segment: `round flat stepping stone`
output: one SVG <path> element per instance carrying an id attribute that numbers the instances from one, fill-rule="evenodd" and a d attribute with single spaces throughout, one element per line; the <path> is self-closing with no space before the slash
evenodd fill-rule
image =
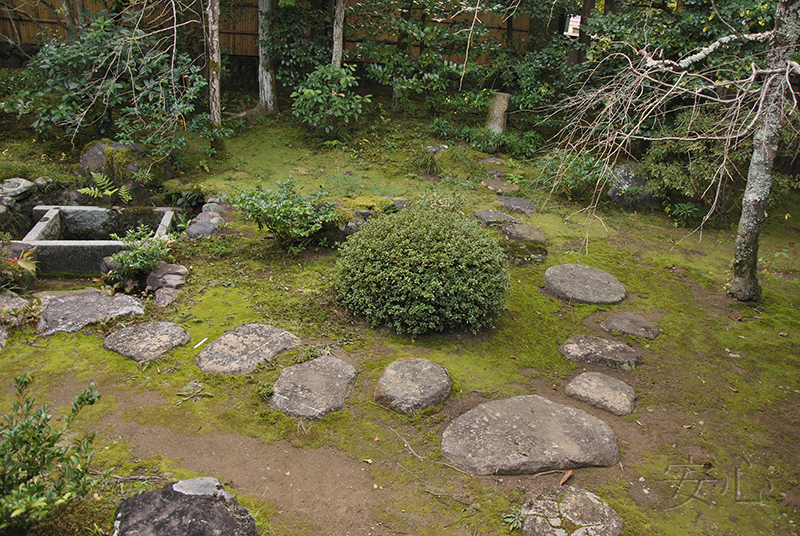
<path id="1" fill-rule="evenodd" d="M 521 511 L 526 516 L 521 532 L 527 536 L 620 536 L 624 528 L 624 520 L 610 507 L 594 494 L 583 489 L 570 486 L 548 486 L 536 491 L 526 494 Z"/>
<path id="2" fill-rule="evenodd" d="M 634 389 L 625 382 L 604 374 L 595 372 L 588 372 L 579 375 L 568 384 L 565 389 L 566 394 L 572 397 L 621 416 L 633 413 L 636 395 Z"/>
<path id="3" fill-rule="evenodd" d="M 346 398 L 349 394 L 356 380 L 358 373 L 351 365 L 331 356 L 323 356 L 316 359 L 285 368 L 274 385 L 272 400 L 273 407 L 292 417 L 301 417 L 311 420 L 318 420 L 330 413 L 342 409 Z"/>
<path id="4" fill-rule="evenodd" d="M 165 485 L 162 489 L 145 492 L 122 501 L 115 514 L 115 536 L 172 535 L 213 536 L 223 535 L 232 536 L 258 536 L 258 531 L 254 519 L 219 482 L 215 477 L 200 477 Z"/>
<path id="5" fill-rule="evenodd" d="M 521 223 L 521 221 L 509 215 L 498 211 L 487 209 L 488 210 L 483 210 L 476 213 L 473 215 L 485 226 L 497 225 L 505 223 Z"/>
<path id="6" fill-rule="evenodd" d="M 622 312 L 613 315 L 601 323 L 601 327 L 610 332 L 619 333 L 644 338 L 650 340 L 655 340 L 660 333 L 660 329 L 649 321 L 638 315 L 628 312 Z"/>
<path id="7" fill-rule="evenodd" d="M 574 362 L 585 362 L 630 370 L 641 364 L 641 358 L 638 353 L 627 345 L 621 343 L 587 335 L 579 335 L 570 338 L 559 347 L 559 352 L 566 358 Z"/>
<path id="8" fill-rule="evenodd" d="M 573 302 L 592 304 L 610 304 L 622 301 L 626 294 L 624 287 L 615 277 L 599 269 L 579 264 L 563 264 L 548 268 L 545 273 L 544 280 L 546 287 L 559 298 Z"/>
<path id="9" fill-rule="evenodd" d="M 299 344 L 299 339 L 293 334 L 272 326 L 254 323 L 242 326 L 226 333 L 203 349 L 195 358 L 195 364 L 204 372 L 219 372 L 227 374 L 245 374 L 251 372 L 263 361 L 269 360 L 281 353 L 295 347 Z"/>
<path id="10" fill-rule="evenodd" d="M 140 299 L 124 294 L 117 294 L 112 296 L 98 292 L 84 292 L 82 293 L 51 298 L 41 313 L 37 326 L 37 333 L 42 336 L 48 336 L 58 332 L 65 332 L 70 333 L 78 331 L 87 325 L 123 316 L 144 314 L 144 304 Z"/>
<path id="11" fill-rule="evenodd" d="M 536 205 L 532 202 L 526 199 L 520 198 L 521 197 L 505 196 L 501 195 L 495 199 L 500 202 L 505 210 L 522 212 L 526 215 L 532 215 L 536 210 Z"/>
<path id="12" fill-rule="evenodd" d="M 429 360 L 414 358 L 408 358 L 395 361 L 386 368 L 374 391 L 374 398 L 377 403 L 398 413 L 409 414 L 434 406 L 443 402 L 451 395 L 452 381 L 445 368 Z"/>
<path id="13" fill-rule="evenodd" d="M 619 450 L 615 434 L 607 424 L 581 410 L 555 403 L 534 394 L 484 403 L 457 418 L 443 433 L 442 452 L 460 468 L 478 475 L 503 474 L 531 474 L 543 471 L 567 469 L 591 466 L 609 466 L 618 462 Z"/>
<path id="14" fill-rule="evenodd" d="M 481 184 L 490 190 L 496 192 L 503 194 L 512 194 L 520 191 L 520 186 L 506 181 L 499 178 L 492 178 L 481 181 Z"/>
<path id="15" fill-rule="evenodd" d="M 173 322 L 152 322 L 129 326 L 115 332 L 108 336 L 103 343 L 103 347 L 140 363 L 157 359 L 176 347 L 188 343 L 191 339 L 191 335 L 183 328 Z"/>

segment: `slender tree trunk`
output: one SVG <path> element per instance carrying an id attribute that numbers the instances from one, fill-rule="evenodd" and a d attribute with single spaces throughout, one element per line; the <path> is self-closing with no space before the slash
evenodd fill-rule
<path id="1" fill-rule="evenodd" d="M 258 0 L 259 34 L 259 60 L 258 75 L 259 97 L 258 112 L 262 114 L 274 114 L 279 112 L 276 95 L 276 85 L 274 63 L 269 50 L 262 44 L 272 39 L 272 16 L 274 8 L 274 0 Z"/>
<path id="2" fill-rule="evenodd" d="M 209 0 L 207 10 L 207 21 L 208 27 L 207 31 L 209 62 L 209 108 L 211 124 L 214 129 L 218 129 L 222 127 L 221 106 L 221 54 L 219 24 L 219 0 Z M 211 136 L 211 147 L 216 150 L 218 157 L 222 156 L 225 150 L 224 139 L 216 134 Z"/>
<path id="3" fill-rule="evenodd" d="M 748 173 L 747 184 L 742 203 L 742 212 L 737 236 L 735 258 L 728 292 L 737 299 L 742 301 L 759 300 L 761 293 L 757 272 L 759 235 L 767 215 L 766 206 L 770 191 L 772 168 L 783 122 L 787 91 L 792 91 L 787 85 L 787 74 L 780 74 L 767 80 L 768 87 L 764 93 L 763 109 L 753 141 L 753 152 Z M 767 69 L 785 70 L 800 38 L 800 0 L 782 0 L 777 6 L 774 32 L 770 40 L 770 48 L 766 62 Z"/>
<path id="4" fill-rule="evenodd" d="M 604 3 L 603 13 L 606 14 L 612 13 L 616 14 L 618 9 L 617 6 L 617 0 L 605 0 Z M 679 4 L 682 3 L 682 0 L 678 0 Z"/>
<path id="5" fill-rule="evenodd" d="M 334 18 L 333 25 L 333 30 L 332 65 L 336 68 L 342 68 L 342 62 L 344 42 L 344 30 L 345 8 L 346 0 L 335 0 Z"/>
<path id="6" fill-rule="evenodd" d="M 578 40 L 582 47 L 579 53 L 578 63 L 585 61 L 585 48 L 589 47 L 591 43 L 591 37 L 585 30 L 593 11 L 595 8 L 595 0 L 583 0 L 581 15 L 581 23 L 579 36 Z"/>

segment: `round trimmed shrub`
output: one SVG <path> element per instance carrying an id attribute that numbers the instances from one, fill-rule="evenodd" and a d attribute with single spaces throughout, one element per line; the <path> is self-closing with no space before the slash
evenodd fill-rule
<path id="1" fill-rule="evenodd" d="M 490 327 L 505 308 L 510 279 L 502 249 L 494 238 L 482 228 L 477 220 L 459 213 L 431 208 L 414 208 L 372 219 L 342 246 L 334 280 L 340 297 L 351 312 L 364 316 L 374 325 L 385 324 L 401 332 L 414 336 L 431 331 L 465 329 L 474 332 L 485 327 Z"/>

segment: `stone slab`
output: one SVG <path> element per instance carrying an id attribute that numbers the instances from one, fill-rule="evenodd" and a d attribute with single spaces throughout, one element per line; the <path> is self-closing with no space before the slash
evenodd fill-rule
<path id="1" fill-rule="evenodd" d="M 505 474 L 531 474 L 549 470 L 560 470 L 591 466 L 607 466 L 615 464 L 619 459 L 619 450 L 615 434 L 607 424 L 583 411 L 556 403 L 536 395 L 527 395 L 484 403 L 455 419 L 443 433 L 442 451 L 455 465 L 464 470 L 478 475 Z"/>
<path id="2" fill-rule="evenodd" d="M 350 393 L 357 378 L 358 374 L 354 367 L 332 356 L 323 356 L 316 359 L 285 368 L 274 385 L 274 393 L 272 397 L 272 406 L 292 417 L 301 417 L 311 420 L 318 420 L 329 413 L 343 409 L 346 398 Z"/>
<path id="3" fill-rule="evenodd" d="M 103 347 L 140 363 L 154 360 L 159 358 L 174 348 L 188 343 L 191 339 L 191 335 L 183 328 L 173 322 L 150 322 L 128 326 L 109 335 L 103 342 Z"/>
<path id="4" fill-rule="evenodd" d="M 444 367 L 426 359 L 412 358 L 396 360 L 387 367 L 377 384 L 374 393 L 374 398 L 377 403 L 398 413 L 410 414 L 444 402 L 450 395 L 452 387 L 452 380 Z"/>
<path id="5" fill-rule="evenodd" d="M 585 362 L 630 370 L 641 364 L 641 358 L 637 352 L 625 344 L 587 335 L 579 335 L 570 338 L 559 347 L 560 354 L 574 362 Z"/>
<path id="6" fill-rule="evenodd" d="M 117 294 L 112 296 L 98 292 L 85 292 L 66 296 L 52 298 L 41 312 L 37 327 L 37 333 L 42 336 L 48 336 L 58 332 L 76 332 L 87 325 L 129 315 L 144 315 L 144 303 L 139 299 L 129 295 Z"/>
<path id="7" fill-rule="evenodd" d="M 621 312 L 608 317 L 605 321 L 601 323 L 601 327 L 609 332 L 620 333 L 637 337 L 641 337 L 650 340 L 654 340 L 660 335 L 660 329 L 652 323 L 640 316 L 629 312 Z"/>
<path id="8" fill-rule="evenodd" d="M 483 210 L 476 213 L 474 215 L 483 225 L 488 226 L 497 225 L 505 223 L 522 223 L 519 219 L 504 213 L 498 211 L 487 209 L 488 210 Z"/>
<path id="9" fill-rule="evenodd" d="M 562 299 L 573 302 L 592 304 L 611 304 L 620 302 L 625 298 L 626 294 L 624 287 L 615 277 L 599 269 L 579 264 L 564 264 L 550 267 L 545 271 L 544 281 L 546 286 L 553 294 Z"/>
<path id="10" fill-rule="evenodd" d="M 634 389 L 624 382 L 608 375 L 596 372 L 586 372 L 576 377 L 566 386 L 565 391 L 567 395 L 620 416 L 627 415 L 633 413 L 636 395 Z"/>
<path id="11" fill-rule="evenodd" d="M 583 489 L 570 486 L 547 486 L 525 496 L 521 510 L 525 518 L 521 532 L 527 536 L 620 536 L 624 528 L 624 522 L 616 512 L 596 495 Z"/>
<path id="12" fill-rule="evenodd" d="M 262 361 L 269 360 L 281 353 L 295 347 L 299 344 L 299 339 L 293 334 L 272 326 L 254 323 L 242 326 L 226 333 L 203 349 L 195 358 L 195 364 L 204 372 L 219 372 L 227 374 L 245 374 L 254 370 Z"/>
<path id="13" fill-rule="evenodd" d="M 526 199 L 518 197 L 501 195 L 496 198 L 496 201 L 500 202 L 505 210 L 521 212 L 528 216 L 532 214 L 536 211 L 536 205 L 532 202 Z"/>

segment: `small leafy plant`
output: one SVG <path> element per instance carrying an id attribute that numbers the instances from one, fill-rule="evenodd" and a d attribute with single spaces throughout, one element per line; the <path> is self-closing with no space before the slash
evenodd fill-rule
<path id="1" fill-rule="evenodd" d="M 509 511 L 503 514 L 502 517 L 503 522 L 509 526 L 509 532 L 522 528 L 526 517 L 522 510 L 516 507 L 512 507 Z"/>
<path id="2" fill-rule="evenodd" d="M 0 459 L 2 463 L 0 474 L 0 533 L 7 529 L 21 531 L 42 519 L 50 512 L 66 504 L 73 499 L 87 495 L 96 489 L 102 478 L 90 475 L 88 468 L 94 453 L 91 449 L 95 434 L 76 440 L 72 446 L 64 445 L 67 429 L 83 408 L 94 404 L 100 397 L 92 384 L 76 397 L 69 414 L 64 417 L 62 426 L 55 429 L 50 426 L 51 417 L 45 405 L 35 408 L 35 401 L 28 390 L 33 378 L 27 373 L 14 378 L 17 400 L 11 404 L 11 413 L 4 415 L 0 424 Z"/>
<path id="3" fill-rule="evenodd" d="M 113 199 L 116 194 L 122 202 L 126 204 L 133 199 L 125 185 L 117 187 L 112 179 L 107 175 L 102 173 L 92 172 L 91 175 L 94 182 L 94 185 L 78 189 L 78 193 L 87 195 L 95 199 L 107 196 Z"/>
<path id="4" fill-rule="evenodd" d="M 695 216 L 699 209 L 693 202 L 685 202 L 672 204 L 668 202 L 664 204 L 664 212 L 670 217 L 674 219 L 674 227 L 685 227 L 689 220 Z"/>
<path id="5" fill-rule="evenodd" d="M 267 229 L 281 245 L 290 248 L 304 248 L 313 240 L 312 236 L 326 224 L 336 221 L 338 217 L 334 210 L 333 202 L 320 202 L 325 193 L 321 187 L 315 192 L 305 197 L 295 191 L 295 182 L 292 178 L 278 183 L 275 189 L 269 190 L 258 189 L 240 194 L 232 199 L 232 204 L 241 211 L 246 221 L 256 223 L 260 230 Z"/>
<path id="6" fill-rule="evenodd" d="M 307 80 L 291 96 L 294 101 L 292 107 L 293 114 L 310 127 L 322 129 L 327 137 L 336 138 L 341 136 L 341 128 L 346 124 L 357 121 L 362 112 L 363 103 L 370 103 L 370 95 L 363 96 L 354 94 L 351 89 L 359 84 L 354 74 L 355 68 L 352 64 L 338 69 L 329 64 L 319 68 L 310 74 Z"/>
<path id="7" fill-rule="evenodd" d="M 133 280 L 146 275 L 158 266 L 158 262 L 170 251 L 166 240 L 159 237 L 154 237 L 154 232 L 145 225 L 141 225 L 137 228 L 128 230 L 125 237 L 120 237 L 115 234 L 110 235 L 112 239 L 122 241 L 125 249 L 113 255 L 110 261 L 119 263 L 120 267 L 114 269 L 110 274 L 113 279 L 122 280 L 129 278 Z"/>

